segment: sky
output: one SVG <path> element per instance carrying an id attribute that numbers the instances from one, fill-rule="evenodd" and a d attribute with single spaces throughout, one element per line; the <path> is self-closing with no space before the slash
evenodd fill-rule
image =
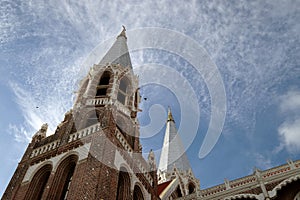
<path id="1" fill-rule="evenodd" d="M 1 131 L 0 138 L 1 163 L 0 174 L 0 194 L 2 195 L 33 134 L 46 122 L 49 124 L 48 136 L 52 133 L 63 118 L 65 113 L 72 108 L 79 82 L 86 74 L 93 63 L 101 60 L 101 54 L 96 54 L 97 50 L 108 51 L 105 41 L 111 45 L 125 24 L 128 35 L 128 42 L 134 71 L 140 78 L 142 100 L 140 107 L 143 111 L 138 114 L 141 126 L 141 139 L 145 155 L 151 148 L 158 151 L 161 147 L 167 111 L 167 105 L 171 107 L 179 133 L 183 140 L 191 166 L 203 189 L 222 183 L 225 178 L 232 180 L 252 173 L 254 167 L 264 170 L 285 163 L 287 159 L 296 160 L 300 158 L 300 88 L 299 35 L 300 2 L 291 0 L 279 1 L 275 0 L 265 1 L 179 1 L 83 1 L 8 1 L 2 0 L 0 4 L 0 124 Z M 199 153 L 201 148 L 208 151 Z"/>

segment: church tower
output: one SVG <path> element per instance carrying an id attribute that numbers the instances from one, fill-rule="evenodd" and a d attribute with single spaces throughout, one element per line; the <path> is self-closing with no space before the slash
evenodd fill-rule
<path id="1" fill-rule="evenodd" d="M 167 199 L 174 199 L 185 196 L 190 195 L 197 196 L 197 193 L 199 193 L 200 185 L 199 181 L 195 178 L 189 163 L 187 156 L 184 151 L 184 148 L 179 135 L 177 132 L 175 121 L 172 115 L 170 107 L 168 109 L 168 114 L 164 139 L 158 170 L 158 184 L 159 182 L 158 189 L 159 196 L 162 200 Z"/>
<path id="2" fill-rule="evenodd" d="M 41 129 L 34 135 L 11 180 L 4 194 L 2 199 L 26 199 L 30 200 L 47 199 L 118 199 L 149 199 L 153 200 L 157 199 L 157 181 L 156 168 L 154 162 L 153 153 L 150 152 L 148 162 L 142 156 L 142 149 L 139 139 L 139 123 L 137 119 L 138 106 L 140 101 L 140 97 L 138 89 L 138 78 L 133 72 L 127 45 L 127 39 L 124 26 L 123 31 L 118 35 L 115 42 L 100 62 L 92 67 L 87 75 L 81 82 L 73 109 L 66 113 L 63 121 L 58 125 L 54 134 L 46 137 L 47 124 L 43 125 Z"/>

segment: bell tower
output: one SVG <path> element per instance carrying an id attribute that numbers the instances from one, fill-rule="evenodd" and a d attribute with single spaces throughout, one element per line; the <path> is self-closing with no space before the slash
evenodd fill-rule
<path id="1" fill-rule="evenodd" d="M 47 126 L 46 124 L 35 134 L 16 170 L 4 194 L 2 199 L 113 199 L 149 199 L 153 200 L 157 199 L 157 176 L 152 153 L 147 162 L 142 155 L 142 149 L 139 139 L 139 123 L 137 119 L 138 106 L 140 99 L 138 88 L 138 78 L 133 72 L 127 44 L 126 30 L 124 26 L 122 31 L 117 37 L 115 42 L 99 63 L 92 66 L 88 74 L 81 82 L 73 108 L 65 114 L 64 120 L 58 125 L 54 134 L 46 137 Z"/>
<path id="2" fill-rule="evenodd" d="M 92 67 L 86 77 L 81 81 L 81 85 L 74 108 L 77 120 L 76 125 L 81 129 L 97 122 L 99 122 L 103 127 L 108 126 L 109 122 L 109 115 L 117 128 L 125 138 L 134 152 L 141 152 L 141 148 L 139 140 L 138 120 L 137 119 L 138 105 L 140 101 L 140 97 L 138 89 L 138 77 L 133 73 L 131 61 L 127 45 L 126 29 L 123 25 L 123 30 L 117 37 L 115 42 L 100 62 Z"/>

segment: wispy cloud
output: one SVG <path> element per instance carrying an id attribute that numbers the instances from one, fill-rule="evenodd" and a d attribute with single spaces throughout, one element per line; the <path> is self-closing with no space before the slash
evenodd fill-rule
<path id="1" fill-rule="evenodd" d="M 45 97 L 43 104 L 40 102 L 38 98 L 29 91 L 24 89 L 16 83 L 10 82 L 10 86 L 13 91 L 15 95 L 15 100 L 21 111 L 24 119 L 24 122 L 21 124 L 9 124 L 9 132 L 14 135 L 16 141 L 21 142 L 28 142 L 36 131 L 40 129 L 41 125 L 48 122 L 49 128 L 47 134 L 53 134 L 56 127 L 62 119 L 63 116 L 66 109 L 62 104 L 64 102 L 57 101 L 57 103 L 53 98 Z M 42 92 L 41 90 L 37 92 Z"/>
<path id="2" fill-rule="evenodd" d="M 280 97 L 281 102 L 280 104 L 280 108 L 281 112 L 298 112 L 300 108 L 300 91 L 292 90 L 291 90 L 287 92 L 288 93 Z"/>
<path id="3" fill-rule="evenodd" d="M 271 158 L 259 153 L 255 153 L 254 155 L 254 159 L 256 167 L 258 167 L 258 168 L 263 170 L 273 167 L 272 165 Z"/>

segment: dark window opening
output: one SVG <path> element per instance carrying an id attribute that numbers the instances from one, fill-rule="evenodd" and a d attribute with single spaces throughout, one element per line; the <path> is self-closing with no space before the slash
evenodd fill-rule
<path id="1" fill-rule="evenodd" d="M 128 91 L 128 85 L 129 87 L 128 80 L 126 78 L 122 78 L 124 79 L 121 79 L 118 92 L 117 100 L 120 102 L 125 105 L 127 104 L 126 100 Z"/>
<path id="2" fill-rule="evenodd" d="M 67 173 L 68 173 L 63 187 L 62 196 L 64 200 L 68 199 L 67 198 L 67 197 L 71 183 L 73 174 L 75 169 L 75 163 L 71 163 L 69 170 Z"/>
<path id="3" fill-rule="evenodd" d="M 47 184 L 49 177 L 51 173 L 52 167 L 51 165 L 47 165 L 43 167 L 34 175 L 34 176 L 29 186 L 28 191 L 25 197 L 25 199 L 37 200 L 41 199 Z"/>
<path id="4" fill-rule="evenodd" d="M 96 95 L 97 97 L 102 96 L 106 96 L 107 94 L 107 90 L 109 86 L 110 76 L 109 72 L 104 72 L 103 75 L 102 75 L 97 87 Z"/>
<path id="5" fill-rule="evenodd" d="M 72 176 L 77 172 L 75 172 L 76 164 L 78 160 L 78 156 L 74 155 L 71 155 L 66 158 L 59 164 L 55 173 L 53 181 L 49 191 L 50 199 L 58 199 L 62 200 L 67 199 L 71 199 L 67 196 L 71 188 L 72 190 L 72 181 L 76 182 L 75 181 L 76 176 Z"/>
<path id="6" fill-rule="evenodd" d="M 128 85 L 126 80 L 122 79 L 120 82 L 119 89 L 125 93 L 126 93 L 127 88 L 127 84 Z"/>
<path id="7" fill-rule="evenodd" d="M 140 187 L 136 185 L 135 184 L 133 195 L 133 200 L 144 200 L 143 194 Z"/>
<path id="8" fill-rule="evenodd" d="M 138 92 L 135 93 L 134 105 L 137 109 L 138 106 Z"/>
<path id="9" fill-rule="evenodd" d="M 115 199 L 120 200 L 127 199 L 130 195 L 130 179 L 129 175 L 125 170 L 124 168 L 121 168 L 119 174 L 118 180 L 117 193 L 117 198 Z"/>
<path id="10" fill-rule="evenodd" d="M 126 99 L 126 95 L 120 92 L 119 91 L 118 95 L 117 99 L 119 99 L 117 100 L 123 104 L 125 104 Z"/>
<path id="11" fill-rule="evenodd" d="M 182 195 L 179 185 L 176 190 L 177 196 L 178 197 L 182 197 Z"/>
<path id="12" fill-rule="evenodd" d="M 102 76 L 98 85 L 108 85 L 109 84 L 110 76 L 108 73 L 104 73 Z"/>
<path id="13" fill-rule="evenodd" d="M 191 182 L 188 187 L 189 193 L 190 194 L 194 193 L 195 191 L 195 187 Z"/>
<path id="14" fill-rule="evenodd" d="M 101 88 L 97 89 L 96 97 L 97 96 L 105 96 L 107 93 L 107 88 Z"/>
<path id="15" fill-rule="evenodd" d="M 47 171 L 41 179 L 40 182 L 37 186 L 39 188 L 35 188 L 40 192 L 38 192 L 37 199 L 41 199 L 44 192 L 45 187 L 47 182 L 50 175 L 50 171 L 48 171 L 48 173 Z"/>

